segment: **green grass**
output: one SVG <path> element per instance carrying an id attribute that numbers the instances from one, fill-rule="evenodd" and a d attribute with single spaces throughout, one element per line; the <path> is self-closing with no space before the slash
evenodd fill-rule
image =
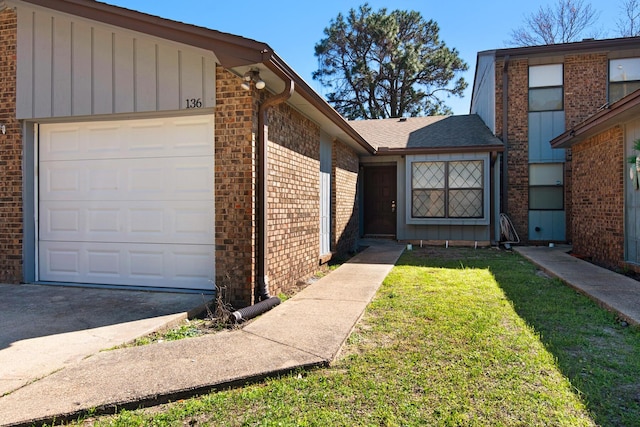
<path id="1" fill-rule="evenodd" d="M 636 328 L 622 328 L 613 316 L 558 281 L 536 274 L 536 269 L 517 254 L 494 250 L 417 248 L 404 254 L 387 278 L 344 348 L 341 358 L 329 368 L 302 371 L 258 383 L 144 410 L 124 411 L 113 417 L 99 417 L 84 421 L 89 424 L 120 426 L 228 425 L 233 426 L 350 426 L 354 425 L 501 426 L 629 426 L 640 425 L 640 334 Z"/>

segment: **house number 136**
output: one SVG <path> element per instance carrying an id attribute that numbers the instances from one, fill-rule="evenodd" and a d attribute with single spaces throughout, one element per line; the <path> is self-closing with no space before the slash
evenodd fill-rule
<path id="1" fill-rule="evenodd" d="M 199 98 L 189 98 L 191 99 L 186 99 L 186 107 L 187 109 L 198 108 L 202 108 L 202 100 Z"/>

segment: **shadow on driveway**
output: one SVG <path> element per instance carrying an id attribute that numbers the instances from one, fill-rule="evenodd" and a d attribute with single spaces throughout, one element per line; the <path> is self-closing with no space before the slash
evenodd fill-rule
<path id="1" fill-rule="evenodd" d="M 67 365 L 104 349 L 119 345 L 183 319 L 187 316 L 187 312 L 202 306 L 211 296 L 196 294 L 121 290 L 39 285 L 10 285 L 0 284 L 0 373 L 0 396 L 33 380 L 60 369 Z"/>

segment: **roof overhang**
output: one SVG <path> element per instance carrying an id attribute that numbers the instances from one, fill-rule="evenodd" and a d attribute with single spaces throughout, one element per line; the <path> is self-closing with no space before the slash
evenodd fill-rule
<path id="1" fill-rule="evenodd" d="M 375 155 L 382 156 L 418 155 L 437 154 L 455 154 L 489 152 L 504 152 L 504 145 L 484 145 L 486 146 L 450 147 L 450 146 L 422 148 L 397 148 L 379 147 Z"/>
<path id="2" fill-rule="evenodd" d="M 266 82 L 269 90 L 279 93 L 290 79 L 294 82 L 295 92 L 288 103 L 318 123 L 323 130 L 350 146 L 360 154 L 375 154 L 375 149 L 349 125 L 347 121 L 316 92 L 265 43 L 206 28 L 170 20 L 136 11 L 91 0 L 19 0 L 24 2 L 111 25 L 196 47 L 212 51 L 223 67 L 240 75 L 252 68 L 258 68 L 262 79 Z M 5 0 L 0 0 L 0 11 L 5 4 Z"/>
<path id="3" fill-rule="evenodd" d="M 621 123 L 636 117 L 640 111 L 640 89 L 605 108 L 550 141 L 551 148 L 569 148 L 575 144 L 583 140 L 599 133 L 609 128 L 617 123 Z"/>
<path id="4" fill-rule="evenodd" d="M 568 54 L 595 52 L 630 49 L 637 49 L 640 42 L 640 37 L 625 37 L 626 38 L 603 39 L 605 40 L 587 39 L 576 42 L 535 46 L 530 46 L 500 49 L 481 52 L 479 54 L 491 53 L 495 54 L 496 58 L 502 58 L 508 56 L 512 58 L 539 56 L 550 56 Z"/>

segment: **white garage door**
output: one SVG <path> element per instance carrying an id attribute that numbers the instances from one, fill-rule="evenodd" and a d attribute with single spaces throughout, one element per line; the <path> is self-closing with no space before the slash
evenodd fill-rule
<path id="1" fill-rule="evenodd" d="M 104 284 L 212 290 L 214 274 L 214 124 L 211 116 L 55 124 L 41 124 L 39 130 L 39 184 L 38 269 L 40 281 Z"/>

